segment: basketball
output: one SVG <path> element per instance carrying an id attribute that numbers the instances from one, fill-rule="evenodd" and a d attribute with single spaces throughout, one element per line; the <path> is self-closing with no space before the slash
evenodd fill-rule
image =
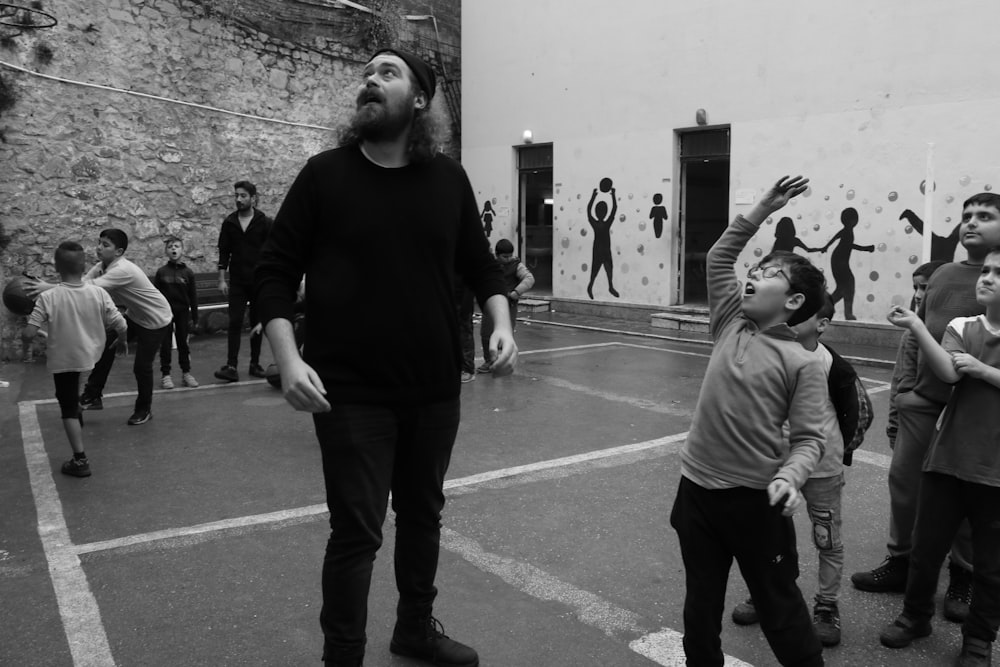
<path id="1" fill-rule="evenodd" d="M 25 291 L 23 286 L 21 277 L 15 277 L 8 281 L 3 291 L 3 302 L 7 309 L 16 314 L 24 316 L 30 315 L 34 308 L 35 304 L 35 300 L 29 297 Z"/>
<path id="2" fill-rule="evenodd" d="M 609 177 L 605 177 L 600 180 L 599 187 L 600 191 L 606 193 L 610 191 L 612 187 L 612 181 Z"/>
<path id="3" fill-rule="evenodd" d="M 277 365 L 272 363 L 265 369 L 265 378 L 270 385 L 278 389 L 281 389 L 281 377 Z"/>

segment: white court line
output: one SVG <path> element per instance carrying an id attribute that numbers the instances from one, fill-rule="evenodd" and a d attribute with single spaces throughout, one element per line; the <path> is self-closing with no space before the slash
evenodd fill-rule
<path id="1" fill-rule="evenodd" d="M 578 621 L 601 631 L 610 638 L 618 640 L 625 636 L 643 632 L 640 616 L 592 593 L 569 584 L 528 563 L 485 551 L 479 543 L 446 528 L 442 528 L 441 546 L 459 556 L 485 573 L 496 576 L 518 591 L 540 600 L 559 603 L 570 608 Z M 681 634 L 669 628 L 647 634 L 629 643 L 631 650 L 665 667 L 684 666 L 685 660 Z M 752 667 L 747 663 L 726 655 L 724 664 L 731 667 Z"/>
<path id="2" fill-rule="evenodd" d="M 38 516 L 38 531 L 47 561 L 60 615 L 74 664 L 79 667 L 106 667 L 115 665 L 98 607 L 78 557 L 68 548 L 72 543 L 51 471 L 51 464 L 45 450 L 35 406 L 22 404 L 18 407 L 29 478 Z"/>

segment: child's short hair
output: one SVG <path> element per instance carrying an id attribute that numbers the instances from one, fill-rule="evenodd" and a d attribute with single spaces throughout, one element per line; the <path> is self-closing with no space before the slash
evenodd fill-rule
<path id="1" fill-rule="evenodd" d="M 964 202 L 962 207 L 963 209 L 972 204 L 977 204 L 983 206 L 988 206 L 1000 211 L 1000 195 L 990 192 L 981 192 L 970 197 Z"/>
<path id="2" fill-rule="evenodd" d="M 790 285 L 790 293 L 802 293 L 804 297 L 803 304 L 793 313 L 787 322 L 788 326 L 794 326 L 806 320 L 816 313 L 822 305 L 823 298 L 826 293 L 826 281 L 823 273 L 806 258 L 789 251 L 773 251 L 760 260 L 759 265 L 771 264 L 776 263 L 781 265 L 787 275 Z"/>
<path id="3" fill-rule="evenodd" d="M 123 251 L 127 250 L 128 244 L 128 236 L 124 231 L 114 228 L 109 228 L 101 231 L 99 237 L 100 238 L 106 238 L 118 249 Z"/>
<path id="4" fill-rule="evenodd" d="M 824 293 L 821 305 L 815 314 L 820 319 L 833 320 L 835 312 L 835 305 L 832 296 L 829 292 L 824 291 Z"/>
<path id="5" fill-rule="evenodd" d="M 920 277 L 930 278 L 935 271 L 943 265 L 949 263 L 945 260 L 937 260 L 923 263 L 915 269 L 912 274 L 913 278 Z"/>
<path id="6" fill-rule="evenodd" d="M 239 180 L 234 185 L 234 190 L 239 189 L 243 189 L 252 197 L 256 196 L 257 192 L 255 185 L 251 182 L 247 180 Z"/>
<path id="7" fill-rule="evenodd" d="M 164 246 L 166 247 L 173 243 L 179 243 L 183 248 L 183 240 L 179 237 L 174 235 L 170 235 L 164 239 Z"/>
<path id="8" fill-rule="evenodd" d="M 54 254 L 54 261 L 56 270 L 60 275 L 69 274 L 82 274 L 86 268 L 85 261 L 85 256 L 83 247 L 77 241 L 63 241 L 57 248 Z"/>
<path id="9" fill-rule="evenodd" d="M 506 239 L 501 239 L 496 242 L 495 248 L 495 252 L 497 255 L 502 254 L 511 254 L 514 252 L 514 248 L 512 242 Z"/>

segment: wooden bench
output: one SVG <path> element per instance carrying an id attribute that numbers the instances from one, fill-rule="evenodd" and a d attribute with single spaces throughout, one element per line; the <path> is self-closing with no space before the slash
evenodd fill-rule
<path id="1" fill-rule="evenodd" d="M 195 273 L 195 282 L 198 301 L 199 319 L 196 330 L 197 333 L 210 333 L 228 329 L 228 298 L 218 289 L 218 272 Z"/>

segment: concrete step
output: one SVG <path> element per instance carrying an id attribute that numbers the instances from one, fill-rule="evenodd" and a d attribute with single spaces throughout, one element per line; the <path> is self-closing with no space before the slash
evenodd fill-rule
<path id="1" fill-rule="evenodd" d="M 529 297 L 519 299 L 518 304 L 518 312 L 525 313 L 550 312 L 551 308 L 551 303 L 549 300 Z"/>
<path id="2" fill-rule="evenodd" d="M 650 324 L 653 328 L 702 333 L 709 333 L 709 318 L 707 308 L 679 306 L 670 308 L 662 312 L 653 313 L 650 317 Z"/>

